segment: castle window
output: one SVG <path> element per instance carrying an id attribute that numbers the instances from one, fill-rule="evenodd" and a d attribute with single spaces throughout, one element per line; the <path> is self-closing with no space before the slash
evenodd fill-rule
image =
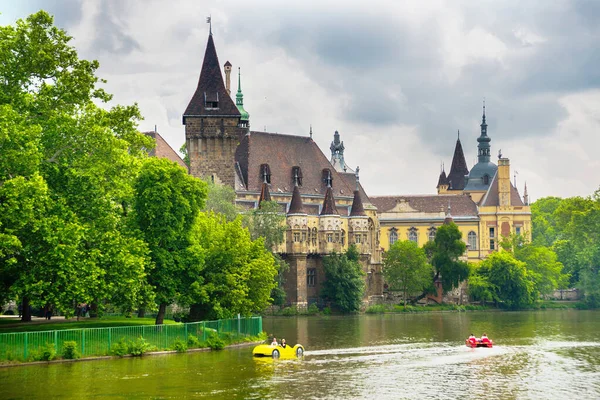
<path id="1" fill-rule="evenodd" d="M 333 235 L 332 233 L 328 233 L 327 236 L 327 241 L 328 243 L 332 243 L 333 241 Z"/>
<path id="2" fill-rule="evenodd" d="M 489 175 L 485 174 L 483 177 L 483 183 L 486 185 L 490 184 L 489 183 Z"/>
<path id="3" fill-rule="evenodd" d="M 393 231 L 392 229 L 389 235 L 389 242 L 390 248 L 398 239 L 398 235 L 395 229 Z"/>
<path id="4" fill-rule="evenodd" d="M 270 168 L 268 164 L 262 164 L 260 167 L 260 177 L 262 182 L 265 183 L 270 184 L 271 182 L 271 173 Z"/>
<path id="5" fill-rule="evenodd" d="M 355 237 L 355 242 L 356 244 L 360 244 L 361 242 L 361 236 L 360 234 L 356 234 Z"/>
<path id="6" fill-rule="evenodd" d="M 436 231 L 437 231 L 435 227 L 433 227 L 433 226 L 429 228 L 428 233 L 428 240 L 430 241 L 434 241 L 435 239 Z"/>
<path id="7" fill-rule="evenodd" d="M 207 96 L 206 92 L 204 92 L 204 96 L 205 108 L 208 109 L 218 109 L 219 107 L 219 95 L 217 91 L 216 96 L 216 97 L 211 96 Z M 211 97 L 210 99 L 207 97 Z"/>
<path id="8" fill-rule="evenodd" d="M 473 231 L 472 231 L 468 233 L 468 238 L 469 250 L 476 250 L 477 248 L 477 234 Z"/>
<path id="9" fill-rule="evenodd" d="M 299 242 L 300 240 L 300 233 L 298 232 L 294 232 L 293 235 L 293 241 L 295 242 Z"/>
<path id="10" fill-rule="evenodd" d="M 341 244 L 344 245 L 345 243 L 345 231 L 343 230 L 341 230 Z"/>
<path id="11" fill-rule="evenodd" d="M 306 232 L 302 232 L 302 242 L 305 242 L 307 238 L 307 236 Z"/>
<path id="12" fill-rule="evenodd" d="M 413 243 L 418 243 L 418 237 L 417 230 L 415 227 L 411 227 L 409 230 L 408 235 L 408 240 L 415 242 Z"/>
<path id="13" fill-rule="evenodd" d="M 314 287 L 316 284 L 316 268 L 308 268 L 307 271 L 307 286 L 310 287 Z"/>
<path id="14" fill-rule="evenodd" d="M 317 241 L 317 232 L 318 232 L 316 227 L 313 227 L 312 230 L 312 245 L 316 245 Z"/>
<path id="15" fill-rule="evenodd" d="M 339 232 L 336 232 L 335 235 L 335 242 L 338 243 L 340 242 L 340 236 Z"/>
<path id="16" fill-rule="evenodd" d="M 333 182 L 332 174 L 330 169 L 323 169 L 322 172 L 322 180 L 326 186 L 332 186 L 332 180 Z"/>
<path id="17" fill-rule="evenodd" d="M 292 181 L 295 185 L 297 183 L 298 186 L 302 186 L 302 175 L 301 168 L 298 166 L 294 166 L 292 169 Z"/>
<path id="18" fill-rule="evenodd" d="M 490 250 L 495 250 L 495 227 L 490 227 L 489 230 L 489 238 L 490 238 L 489 242 L 489 246 Z"/>
<path id="19" fill-rule="evenodd" d="M 517 226 L 516 228 L 515 226 L 515 231 L 516 235 L 520 235 L 521 233 L 521 227 Z"/>

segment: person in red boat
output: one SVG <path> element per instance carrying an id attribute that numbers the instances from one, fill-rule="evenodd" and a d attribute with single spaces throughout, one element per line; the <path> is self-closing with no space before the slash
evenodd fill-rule
<path id="1" fill-rule="evenodd" d="M 477 342 L 477 340 L 475 336 L 471 333 L 468 339 L 469 343 L 474 347 L 476 346 Z"/>
<path id="2" fill-rule="evenodd" d="M 481 342 L 484 344 L 489 344 L 490 342 L 490 341 L 486 334 L 484 332 L 483 335 L 481 337 Z"/>

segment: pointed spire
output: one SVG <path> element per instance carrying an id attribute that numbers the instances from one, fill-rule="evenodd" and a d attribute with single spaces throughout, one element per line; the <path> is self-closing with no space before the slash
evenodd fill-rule
<path id="1" fill-rule="evenodd" d="M 263 201 L 271 201 L 271 198 L 269 190 L 268 185 L 265 179 L 262 185 L 259 200 L 259 208 L 260 208 Z"/>
<path id="2" fill-rule="evenodd" d="M 487 136 L 487 127 L 485 109 L 485 98 L 483 104 L 483 109 L 482 122 L 480 126 L 481 128 L 481 132 L 480 137 L 477 138 L 478 144 L 478 163 L 490 163 L 490 144 L 491 138 Z"/>
<path id="3" fill-rule="evenodd" d="M 303 207 L 303 203 L 301 197 L 301 195 L 297 183 L 294 187 L 291 201 L 288 213 L 288 215 L 293 214 L 306 214 L 306 213 Z"/>
<path id="4" fill-rule="evenodd" d="M 354 191 L 354 196 L 350 214 L 351 217 L 362 216 L 366 216 L 363 205 L 359 190 L 358 189 Z"/>
<path id="5" fill-rule="evenodd" d="M 443 185 L 448 185 L 448 182 L 446 174 L 444 170 L 441 171 L 436 188 L 438 188 Z"/>
<path id="6" fill-rule="evenodd" d="M 529 205 L 529 199 L 527 185 L 525 181 L 524 191 L 523 200 L 523 201 L 526 206 Z"/>
<path id="7" fill-rule="evenodd" d="M 184 124 L 186 117 L 213 116 L 224 116 L 239 117 L 240 113 L 230 96 L 228 95 L 222 75 L 212 34 L 209 35 L 197 88 L 184 113 Z"/>
<path id="8" fill-rule="evenodd" d="M 243 98 L 243 94 L 241 88 L 241 69 L 242 68 L 238 67 L 238 90 L 236 96 L 236 105 L 241 115 L 240 121 L 243 122 L 248 122 L 249 120 L 249 113 L 244 109 Z"/>
<path id="9" fill-rule="evenodd" d="M 309 133 L 311 140 L 313 136 L 312 125 L 311 123 L 310 128 L 310 129 Z"/>
<path id="10" fill-rule="evenodd" d="M 323 204 L 321 213 L 320 214 L 321 216 L 328 215 L 339 215 L 339 214 L 335 205 L 335 200 L 333 195 L 333 191 L 330 185 L 328 185 Z"/>
<path id="11" fill-rule="evenodd" d="M 451 207 L 450 202 L 448 202 L 448 206 L 444 221 L 445 226 L 446 225 L 449 224 L 453 222 L 453 218 L 451 214 Z"/>
<path id="12" fill-rule="evenodd" d="M 450 190 L 463 190 L 465 186 L 465 175 L 469 175 L 469 170 L 467 167 L 466 160 L 460 139 L 458 136 L 456 143 L 453 157 L 451 167 L 446 180 L 447 184 L 451 183 Z"/>
<path id="13" fill-rule="evenodd" d="M 344 146 L 343 141 L 340 141 L 340 136 L 338 131 L 335 131 L 334 135 L 334 139 L 330 146 L 331 154 L 331 163 L 337 171 L 344 172 L 347 170 L 347 167 L 344 160 Z"/>

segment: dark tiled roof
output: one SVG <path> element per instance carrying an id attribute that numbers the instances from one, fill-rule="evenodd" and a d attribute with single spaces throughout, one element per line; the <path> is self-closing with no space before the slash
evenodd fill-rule
<path id="1" fill-rule="evenodd" d="M 158 158 L 165 158 L 175 162 L 186 169 L 188 169 L 188 167 L 178 154 L 162 137 L 158 132 L 152 131 L 142 133 L 146 135 L 151 137 L 155 139 L 156 146 L 153 150 L 149 151 L 149 155 L 154 156 Z"/>
<path id="2" fill-rule="evenodd" d="M 485 196 L 482 199 L 481 206 L 500 206 L 499 199 L 498 174 L 496 174 L 493 179 L 489 189 Z M 511 206 L 525 206 L 516 188 L 510 182 L 510 198 Z"/>
<path id="3" fill-rule="evenodd" d="M 294 186 L 294 188 L 288 214 L 306 214 L 305 210 L 304 209 L 301 197 L 298 187 L 299 186 Z"/>
<path id="4" fill-rule="evenodd" d="M 243 137 L 236 151 L 236 160 L 239 164 L 243 180 L 246 184 L 249 191 L 259 191 L 262 184 L 261 169 L 261 164 L 268 164 L 271 172 L 270 181 L 272 192 L 291 193 L 294 186 L 292 171 L 293 166 L 300 167 L 302 175 L 302 185 L 298 187 L 301 195 L 325 195 L 327 187 L 323 179 L 323 169 L 330 169 L 333 182 L 333 193 L 336 197 L 341 196 L 351 197 L 354 190 L 353 186 L 349 187 L 345 180 L 332 166 L 314 141 L 308 137 L 269 133 L 253 131 Z"/>
<path id="5" fill-rule="evenodd" d="M 450 171 L 447 177 L 447 180 L 450 186 L 449 189 L 454 190 L 463 190 L 465 186 L 465 175 L 468 175 L 469 172 L 460 140 L 459 138 L 456 143 L 456 144 L 451 167 Z"/>
<path id="6" fill-rule="evenodd" d="M 360 194 L 358 190 L 354 190 L 354 197 L 351 209 L 350 216 L 364 216 L 366 215 L 364 211 L 363 205 Z"/>
<path id="7" fill-rule="evenodd" d="M 453 217 L 473 216 L 477 216 L 477 206 L 468 195 L 408 195 L 406 196 L 383 196 L 379 197 L 371 196 L 371 201 L 378 209 L 378 213 L 386 212 L 394 208 L 398 202 L 403 201 L 407 202 L 409 206 L 419 212 L 430 213 L 434 213 L 445 212 L 450 203 Z"/>
<path id="8" fill-rule="evenodd" d="M 227 62 L 223 65 L 226 67 L 229 66 L 233 66 L 232 65 L 229 61 L 225 61 Z"/>
<path id="9" fill-rule="evenodd" d="M 224 83 L 212 35 L 209 35 L 208 41 L 202 67 L 197 89 L 189 103 L 184 114 L 184 124 L 186 116 L 227 116 L 238 117 L 241 115 L 237 107 L 227 92 Z M 219 108 L 210 109 L 205 108 L 205 95 L 207 101 L 218 101 Z"/>
<path id="10" fill-rule="evenodd" d="M 346 185 L 350 188 L 356 188 L 356 177 L 354 173 L 342 172 L 338 172 L 339 176 L 345 181 Z M 359 190 L 361 201 L 365 204 L 370 204 L 371 202 L 363 187 L 362 186 L 359 181 Z"/>
<path id="11" fill-rule="evenodd" d="M 263 182 L 259 199 L 259 206 L 260 208 L 260 203 L 264 201 L 271 201 L 271 198 L 268 186 L 269 185 L 265 182 Z"/>
<path id="12" fill-rule="evenodd" d="M 323 204 L 322 210 L 320 214 L 321 215 L 340 215 L 337 210 L 336 206 L 335 205 L 335 200 L 333 194 L 332 188 L 331 187 L 327 187 Z"/>
<path id="13" fill-rule="evenodd" d="M 438 188 L 442 185 L 447 185 L 448 183 L 445 171 L 443 170 L 440 174 L 438 181 L 438 183 L 436 187 Z"/>

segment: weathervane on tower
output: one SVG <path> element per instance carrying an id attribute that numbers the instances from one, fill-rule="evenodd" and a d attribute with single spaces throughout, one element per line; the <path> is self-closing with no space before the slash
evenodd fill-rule
<path id="1" fill-rule="evenodd" d="M 207 16 L 209 17 L 206 17 L 206 21 L 209 25 L 209 33 L 212 37 L 212 29 L 211 16 Z"/>

